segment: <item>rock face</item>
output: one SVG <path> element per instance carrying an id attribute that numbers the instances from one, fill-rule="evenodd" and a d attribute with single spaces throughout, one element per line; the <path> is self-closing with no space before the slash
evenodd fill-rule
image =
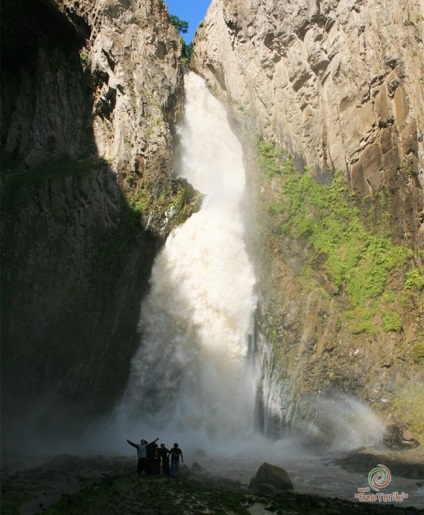
<path id="1" fill-rule="evenodd" d="M 79 49 L 84 43 L 84 35 L 75 32 L 62 15 L 48 2 L 30 2 L 23 0 L 16 2 L 6 0 L 2 9 L 2 108 L 1 112 L 2 126 L 2 155 L 8 154 L 29 168 L 39 165 L 49 159 L 77 158 L 88 154 L 94 150 L 94 139 L 91 124 L 91 88 L 89 75 L 83 73 L 80 62 Z"/>
<path id="2" fill-rule="evenodd" d="M 403 318 L 403 330 L 352 335 L 340 326 L 350 301 L 343 294 L 337 295 L 325 274 L 314 275 L 315 286 L 308 289 L 298 280 L 305 262 L 319 269 L 323 255 L 311 255 L 308 241 L 283 239 L 281 185 L 275 177 L 268 181 L 251 165 L 256 159 L 248 145 L 255 136 L 274 141 L 293 156 L 294 163 L 301 168 L 306 164 L 319 184 L 330 184 L 335 172 L 340 170 L 345 183 L 357 196 L 359 206 L 378 205 L 378 196 L 388 195 L 392 240 L 413 250 L 417 264 L 423 263 L 420 253 L 424 245 L 423 207 L 424 127 L 423 41 L 424 25 L 422 1 L 375 0 L 371 2 L 347 0 L 301 0 L 276 2 L 271 0 L 214 0 L 194 40 L 192 65 L 206 80 L 212 91 L 226 103 L 245 146 L 253 199 L 260 214 L 257 233 L 265 234 L 252 253 L 262 254 L 257 263 L 259 298 L 258 319 L 258 344 L 262 348 L 263 378 L 258 404 L 260 412 L 271 406 L 270 413 L 261 420 L 265 432 L 281 434 L 286 424 L 318 431 L 317 438 L 331 445 L 347 435 L 368 433 L 367 438 L 379 438 L 381 429 L 373 416 L 354 400 L 358 398 L 386 414 L 391 401 L 405 423 L 412 411 L 420 418 L 423 373 L 411 349 L 422 347 L 422 292 L 402 305 L 405 293 L 399 277 L 392 277 L 390 288 Z M 415 429 L 422 433 L 422 422 Z M 303 276 L 304 283 L 312 278 Z"/>
<path id="3" fill-rule="evenodd" d="M 410 0 L 400 3 L 393 0 L 375 0 L 371 2 L 351 0 L 303 0 L 276 2 L 272 0 L 214 0 L 205 20 L 196 35 L 192 64 L 206 79 L 213 91 L 230 104 L 233 115 L 247 130 L 278 142 L 302 163 L 307 164 L 322 181 L 335 170 L 342 170 L 352 189 L 363 197 L 372 196 L 387 187 L 393 194 L 392 206 L 393 228 L 396 237 L 418 247 L 423 246 L 423 203 L 422 198 L 424 155 L 424 86 L 422 82 L 424 59 L 422 47 L 424 28 L 422 0 Z"/>
<path id="4" fill-rule="evenodd" d="M 173 179 L 173 142 L 171 126 L 179 113 L 183 76 L 178 60 L 182 42 L 170 22 L 162 0 L 88 1 L 5 0 L 2 5 L 2 202 L 2 418 L 6 435 L 25 424 L 25 414 L 37 409 L 41 420 L 53 422 L 69 409 L 82 418 L 110 409 L 123 392 L 129 371 L 131 358 L 139 344 L 137 331 L 140 303 L 147 286 L 153 259 L 172 227 L 194 208 L 199 197 L 184 181 Z"/>
<path id="5" fill-rule="evenodd" d="M 3 0 L 2 5 L 1 143 L 2 147 L 2 405 L 6 439 L 18 426 L 25 427 L 26 414 L 36 411 L 41 430 L 56 418 L 68 423 L 58 406 L 82 418 L 106 411 L 119 399 L 127 379 L 132 355 L 139 343 L 137 328 L 140 303 L 147 286 L 153 259 L 172 227 L 196 208 L 199 196 L 182 181 L 173 179 L 172 125 L 181 110 L 183 73 L 178 63 L 182 42 L 169 22 L 163 0 Z M 365 199 L 390 191 L 393 237 L 417 251 L 422 245 L 423 76 L 422 33 L 422 2 L 330 0 L 326 1 L 214 0 L 195 42 L 194 64 L 217 95 L 226 101 L 241 131 L 274 139 L 292 153 L 298 163 L 309 165 L 320 182 L 329 183 L 334 171 L 341 169 L 349 186 Z M 302 297 L 295 271 L 306 251 L 296 241 L 286 254 L 276 248 L 269 277 L 260 277 L 261 299 L 258 320 L 262 334 L 278 336 L 286 363 L 282 372 L 264 351 L 270 392 L 278 392 L 274 404 L 284 398 L 275 425 L 317 417 L 316 393 L 334 388 L 349 393 L 360 391 L 366 401 L 383 403 L 387 385 L 396 385 L 409 374 L 404 396 L 414 401 L 409 385 L 418 377 L 403 365 L 412 356 L 401 349 L 416 342 L 422 310 L 409 309 L 404 332 L 352 341 L 338 329 L 339 302 L 318 289 Z M 302 402 L 310 394 L 313 401 L 307 406 Z"/>
<path id="6" fill-rule="evenodd" d="M 181 51 L 181 40 L 169 22 L 165 6 L 160 0 L 120 2 L 116 0 L 91 2 L 66 0 L 29 2 L 21 0 L 15 3 L 6 1 L 4 12 L 3 50 L 5 57 L 3 64 L 4 97 L 8 100 L 3 112 L 3 152 L 15 154 L 31 168 L 47 160 L 79 157 L 93 151 L 108 160 L 114 170 L 130 174 L 134 169 L 137 158 L 139 172 L 149 167 L 150 162 L 172 168 L 172 140 L 167 122 L 176 114 L 176 102 L 182 83 L 182 71 L 177 61 Z M 9 28 L 12 23 L 17 27 L 13 31 Z"/>

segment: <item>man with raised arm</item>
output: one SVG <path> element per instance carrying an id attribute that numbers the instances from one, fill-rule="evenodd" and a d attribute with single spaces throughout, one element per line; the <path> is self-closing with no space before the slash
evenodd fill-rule
<path id="1" fill-rule="evenodd" d="M 134 443 L 127 439 L 127 441 L 129 444 L 137 449 L 137 455 L 138 459 L 137 466 L 137 474 L 141 477 L 143 470 L 146 475 L 148 472 L 148 465 L 147 450 L 148 446 L 152 446 L 159 438 L 157 438 L 152 442 L 148 443 L 145 439 L 141 439 L 140 444 Z"/>

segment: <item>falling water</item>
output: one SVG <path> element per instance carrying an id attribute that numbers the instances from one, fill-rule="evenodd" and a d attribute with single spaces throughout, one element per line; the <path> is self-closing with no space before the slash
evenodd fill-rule
<path id="1" fill-rule="evenodd" d="M 226 438 L 230 435 L 248 434 L 253 428 L 255 397 L 255 374 L 248 356 L 248 342 L 256 300 L 254 292 L 255 278 L 245 247 L 243 219 L 241 215 L 245 184 L 245 175 L 241 145 L 229 126 L 224 108 L 208 91 L 202 79 L 192 73 L 186 75 L 185 85 L 186 103 L 184 120 L 178 130 L 181 147 L 181 175 L 205 196 L 201 210 L 174 231 L 156 260 L 152 272 L 150 293 L 142 308 L 140 322 L 142 337 L 140 348 L 134 359 L 126 397 L 127 406 L 133 417 L 140 417 L 152 427 L 171 427 L 177 431 L 197 431 L 212 439 Z"/>

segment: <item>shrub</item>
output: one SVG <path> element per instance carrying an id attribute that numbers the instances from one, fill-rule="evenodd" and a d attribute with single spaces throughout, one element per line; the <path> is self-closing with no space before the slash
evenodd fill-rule
<path id="1" fill-rule="evenodd" d="M 279 176 L 286 172 L 290 171 L 291 166 L 291 162 L 283 150 L 271 142 L 263 140 L 257 140 L 256 145 L 256 153 L 257 151 L 259 165 L 269 178 L 275 175 Z M 290 163 L 286 162 L 290 161 Z"/>
<path id="2" fill-rule="evenodd" d="M 412 350 L 413 352 L 413 356 L 414 362 L 424 366 L 424 341 L 416 344 L 414 346 Z"/>
<path id="3" fill-rule="evenodd" d="M 405 290 L 410 290 L 416 288 L 419 290 L 424 290 L 424 267 L 419 267 L 421 268 L 416 268 L 406 273 L 405 285 L 404 286 Z"/>
<path id="4" fill-rule="evenodd" d="M 403 330 L 403 323 L 401 318 L 399 314 L 395 311 L 385 311 L 382 316 L 383 320 L 383 328 L 385 332 L 395 331 L 397 332 Z"/>
<path id="5" fill-rule="evenodd" d="M 397 417 L 401 420 L 413 431 L 414 435 L 419 439 L 421 443 L 424 443 L 424 384 L 418 384 L 412 385 L 408 384 L 407 388 L 399 388 L 391 400 L 390 405 L 390 410 L 392 413 L 396 413 Z"/>

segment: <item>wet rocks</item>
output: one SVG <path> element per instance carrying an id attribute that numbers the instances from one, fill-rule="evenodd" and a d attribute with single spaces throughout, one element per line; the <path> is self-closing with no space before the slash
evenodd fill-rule
<path id="1" fill-rule="evenodd" d="M 390 469 L 392 475 L 412 479 L 423 480 L 423 473 L 424 451 L 422 447 L 414 449 L 398 451 L 394 450 L 385 450 L 374 447 L 366 447 L 354 450 L 342 457 L 335 459 L 334 463 L 351 472 L 357 472 L 366 473 L 379 463 L 382 463 Z"/>
<path id="2" fill-rule="evenodd" d="M 382 442 L 390 449 L 397 450 L 414 449 L 420 446 L 419 442 L 412 434 L 412 433 L 401 425 L 396 423 L 393 423 L 386 426 L 384 433 L 382 437 Z"/>
<path id="3" fill-rule="evenodd" d="M 256 493 L 264 495 L 277 493 L 282 491 L 293 490 L 293 484 L 287 472 L 283 469 L 277 466 L 266 463 L 263 463 L 259 468 L 255 476 L 251 480 L 248 488 Z"/>

